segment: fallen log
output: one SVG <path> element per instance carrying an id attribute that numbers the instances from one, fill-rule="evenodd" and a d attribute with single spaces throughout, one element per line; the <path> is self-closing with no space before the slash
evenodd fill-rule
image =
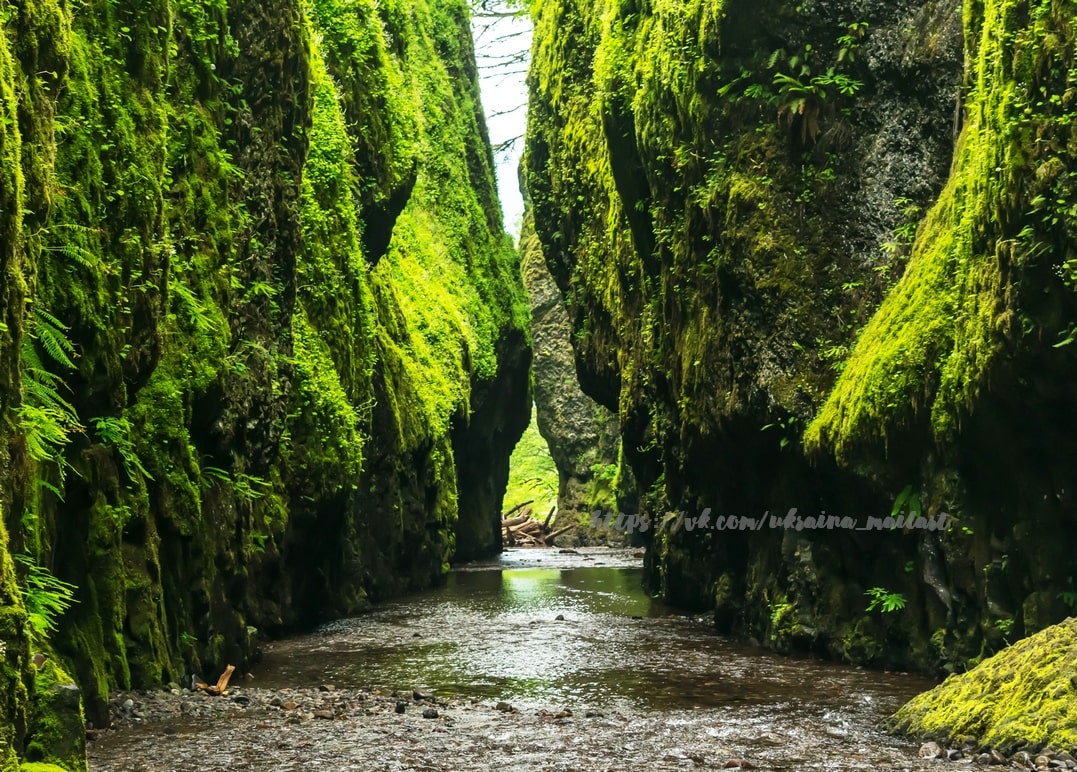
<path id="1" fill-rule="evenodd" d="M 509 518 L 513 513 L 534 502 L 534 500 L 529 500 L 516 505 L 513 508 L 502 514 L 502 520 Z"/>
<path id="2" fill-rule="evenodd" d="M 526 512 L 511 518 L 505 519 L 501 521 L 503 527 L 509 527 L 518 525 L 526 522 L 531 519 L 531 511 L 529 508 Z"/>
<path id="3" fill-rule="evenodd" d="M 503 543 L 508 546 L 519 546 L 523 547 L 538 546 L 544 547 L 551 545 L 554 538 L 573 528 L 576 524 L 572 524 L 550 531 L 551 520 L 556 524 L 555 516 L 558 508 L 554 505 L 542 521 L 535 518 L 532 509 L 523 505 L 519 505 L 505 515 L 501 522 Z M 508 516 L 518 510 L 519 514 Z"/>
<path id="4" fill-rule="evenodd" d="M 551 542 L 555 537 L 575 527 L 575 524 L 571 524 L 556 530 L 548 534 L 545 539 L 547 543 Z"/>

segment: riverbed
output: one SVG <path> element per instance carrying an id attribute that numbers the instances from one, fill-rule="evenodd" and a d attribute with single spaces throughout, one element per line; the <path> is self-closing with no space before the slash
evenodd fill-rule
<path id="1" fill-rule="evenodd" d="M 787 658 L 713 634 L 706 618 L 687 617 L 649 598 L 640 587 L 642 573 L 638 552 L 585 548 L 570 554 L 552 550 L 508 550 L 499 560 L 455 570 L 442 588 L 384 604 L 371 613 L 327 625 L 310 634 L 268 644 L 262 661 L 248 677 L 238 675 L 223 698 L 190 691 L 120 694 L 113 699 L 117 730 L 101 732 L 89 749 L 90 770 L 158 771 L 173 770 L 613 770 L 738 768 L 768 770 L 936 770 L 938 763 L 917 757 L 917 745 L 879 732 L 878 722 L 931 682 L 915 676 L 878 672 L 804 658 Z"/>

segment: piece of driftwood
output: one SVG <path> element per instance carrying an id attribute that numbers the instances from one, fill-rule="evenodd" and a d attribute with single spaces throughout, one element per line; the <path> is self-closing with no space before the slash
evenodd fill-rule
<path id="1" fill-rule="evenodd" d="M 519 515 L 502 520 L 502 527 L 511 527 L 519 525 L 528 521 L 531 517 L 531 510 L 527 509 L 526 511 Z"/>
<path id="2" fill-rule="evenodd" d="M 516 505 L 501 516 L 503 520 L 508 518 L 516 512 L 526 506 L 533 503 L 534 500 L 529 500 Z"/>
<path id="3" fill-rule="evenodd" d="M 227 686 L 236 666 L 229 664 L 222 674 L 215 685 L 210 685 L 200 681 L 195 681 L 195 686 L 208 694 L 215 696 L 223 696 L 227 694 Z"/>

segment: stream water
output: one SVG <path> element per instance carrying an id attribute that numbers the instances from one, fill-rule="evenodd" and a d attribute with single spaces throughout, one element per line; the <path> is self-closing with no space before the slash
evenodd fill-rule
<path id="1" fill-rule="evenodd" d="M 820 661 L 782 657 L 714 635 L 704 620 L 685 617 L 649 598 L 640 588 L 640 561 L 627 552 L 583 550 L 576 554 L 516 549 L 505 553 L 498 562 L 453 572 L 443 588 L 385 604 L 369 614 L 329 624 L 312 634 L 273 643 L 250 679 L 223 698 L 203 698 L 162 721 L 159 708 L 90 744 L 91 770 L 283 769 L 354 770 L 397 769 L 606 770 L 720 768 L 747 760 L 744 768 L 777 770 L 936 769 L 938 763 L 916 758 L 917 745 L 880 733 L 878 722 L 930 682 L 914 676 L 875 672 Z"/>

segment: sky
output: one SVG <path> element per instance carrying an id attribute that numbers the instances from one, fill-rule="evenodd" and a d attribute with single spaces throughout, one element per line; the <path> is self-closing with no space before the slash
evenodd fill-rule
<path id="1" fill-rule="evenodd" d="M 517 170 L 523 150 L 523 136 L 526 125 L 526 69 L 531 40 L 531 23 L 527 14 L 517 17 L 484 18 L 482 7 L 474 10 L 473 25 L 482 99 L 491 141 L 494 147 L 498 187 L 506 230 L 518 238 L 523 211 L 523 201 L 519 190 Z M 497 0 L 488 0 L 484 5 L 499 9 L 505 6 Z M 497 151 L 499 144 L 517 138 L 507 149 Z"/>

